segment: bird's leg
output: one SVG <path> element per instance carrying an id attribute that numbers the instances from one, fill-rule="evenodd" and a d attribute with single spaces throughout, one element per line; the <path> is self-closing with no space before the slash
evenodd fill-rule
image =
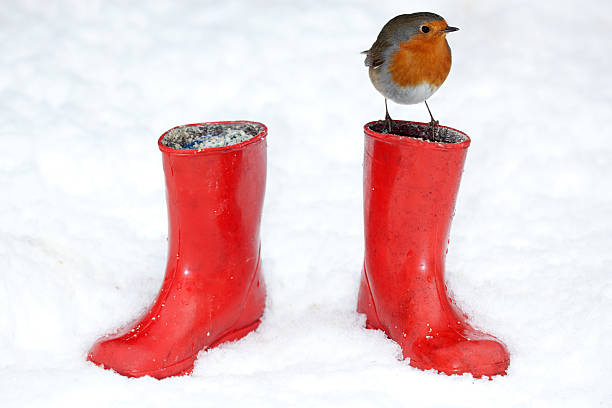
<path id="1" fill-rule="evenodd" d="M 438 126 L 439 122 L 435 120 L 428 105 L 426 99 L 424 102 L 430 115 L 431 120 L 429 124 L 431 129 L 432 139 L 435 139 L 435 127 Z"/>
<path id="2" fill-rule="evenodd" d="M 392 127 L 393 121 L 390 116 L 388 112 L 387 104 L 387 100 L 385 97 L 385 109 L 386 113 L 385 118 L 385 126 L 384 131 L 388 132 L 386 133 L 391 133 L 392 131 Z"/>

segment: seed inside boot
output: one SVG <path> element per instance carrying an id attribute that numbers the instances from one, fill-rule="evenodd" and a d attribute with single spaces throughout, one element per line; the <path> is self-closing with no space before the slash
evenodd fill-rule
<path id="1" fill-rule="evenodd" d="M 451 144 L 460 143 L 466 140 L 466 136 L 463 134 L 455 130 L 439 126 L 432 127 L 428 124 L 418 124 L 413 122 L 393 121 L 393 124 L 391 132 L 385 132 L 385 121 L 377 121 L 368 126 L 373 131 L 380 133 L 390 133 L 395 135 L 408 137 L 439 143 L 449 143 Z"/>
<path id="2" fill-rule="evenodd" d="M 263 131 L 263 127 L 259 124 L 252 122 L 243 122 L 226 124 L 218 123 L 211 123 L 177 127 L 167 132 L 162 139 L 162 144 L 170 148 L 177 149 L 202 149 L 216 147 L 235 145 L 250 139 L 257 135 Z"/>

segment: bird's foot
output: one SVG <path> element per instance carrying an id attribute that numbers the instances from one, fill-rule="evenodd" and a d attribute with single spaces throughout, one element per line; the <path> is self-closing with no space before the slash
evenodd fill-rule
<path id="1" fill-rule="evenodd" d="M 383 132 L 388 134 L 392 133 L 393 125 L 393 121 L 389 114 L 387 104 L 387 100 L 385 97 L 385 126 L 383 130 Z"/>
<path id="2" fill-rule="evenodd" d="M 392 133 L 393 127 L 393 121 L 388 112 L 388 110 L 386 110 L 385 121 L 384 133 Z"/>
<path id="3" fill-rule="evenodd" d="M 433 120 L 429 122 L 429 132 L 427 132 L 429 137 L 427 138 L 431 140 L 431 141 L 435 141 L 437 133 L 436 129 L 439 125 L 439 121 L 435 120 Z"/>
<path id="4" fill-rule="evenodd" d="M 385 125 L 383 131 L 383 132 L 388 134 L 391 133 L 392 133 L 393 127 L 393 121 L 390 117 L 386 117 L 388 118 L 385 118 Z"/>

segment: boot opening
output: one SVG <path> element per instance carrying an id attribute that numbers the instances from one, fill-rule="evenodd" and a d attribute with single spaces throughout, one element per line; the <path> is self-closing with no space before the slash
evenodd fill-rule
<path id="1" fill-rule="evenodd" d="M 391 132 L 385 131 L 385 121 L 377 121 L 367 125 L 371 131 L 383 134 L 391 134 L 423 140 L 438 143 L 445 143 L 454 144 L 463 142 L 468 139 L 465 134 L 453 129 L 441 126 L 435 126 L 434 131 L 432 136 L 432 128 L 429 124 L 425 124 L 413 122 L 399 121 L 393 121 Z"/>
<path id="2" fill-rule="evenodd" d="M 202 149 L 235 145 L 241 143 L 254 137 L 261 133 L 264 129 L 260 124 L 253 122 L 240 122 L 236 123 L 207 123 L 182 126 L 169 130 L 162 138 L 161 143 L 165 146 L 174 149 Z"/>

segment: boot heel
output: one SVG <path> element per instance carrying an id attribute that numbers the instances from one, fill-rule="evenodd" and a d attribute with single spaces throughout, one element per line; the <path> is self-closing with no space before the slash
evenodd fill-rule
<path id="1" fill-rule="evenodd" d="M 252 331 L 256 330 L 262 321 L 259 319 L 249 325 L 248 326 L 233 330 L 225 334 L 219 339 L 208 347 L 205 349 L 208 350 L 214 348 L 223 343 L 236 341 L 244 337 Z"/>
<path id="2" fill-rule="evenodd" d="M 378 318 L 366 273 L 364 265 L 358 298 L 357 312 L 366 315 L 366 329 L 382 330 L 382 327 Z"/>
<path id="3" fill-rule="evenodd" d="M 260 321 L 265 309 L 266 289 L 261 270 L 261 264 L 259 263 L 252 281 L 249 288 L 240 314 L 233 327 L 243 328 L 252 325 L 254 321 Z"/>

